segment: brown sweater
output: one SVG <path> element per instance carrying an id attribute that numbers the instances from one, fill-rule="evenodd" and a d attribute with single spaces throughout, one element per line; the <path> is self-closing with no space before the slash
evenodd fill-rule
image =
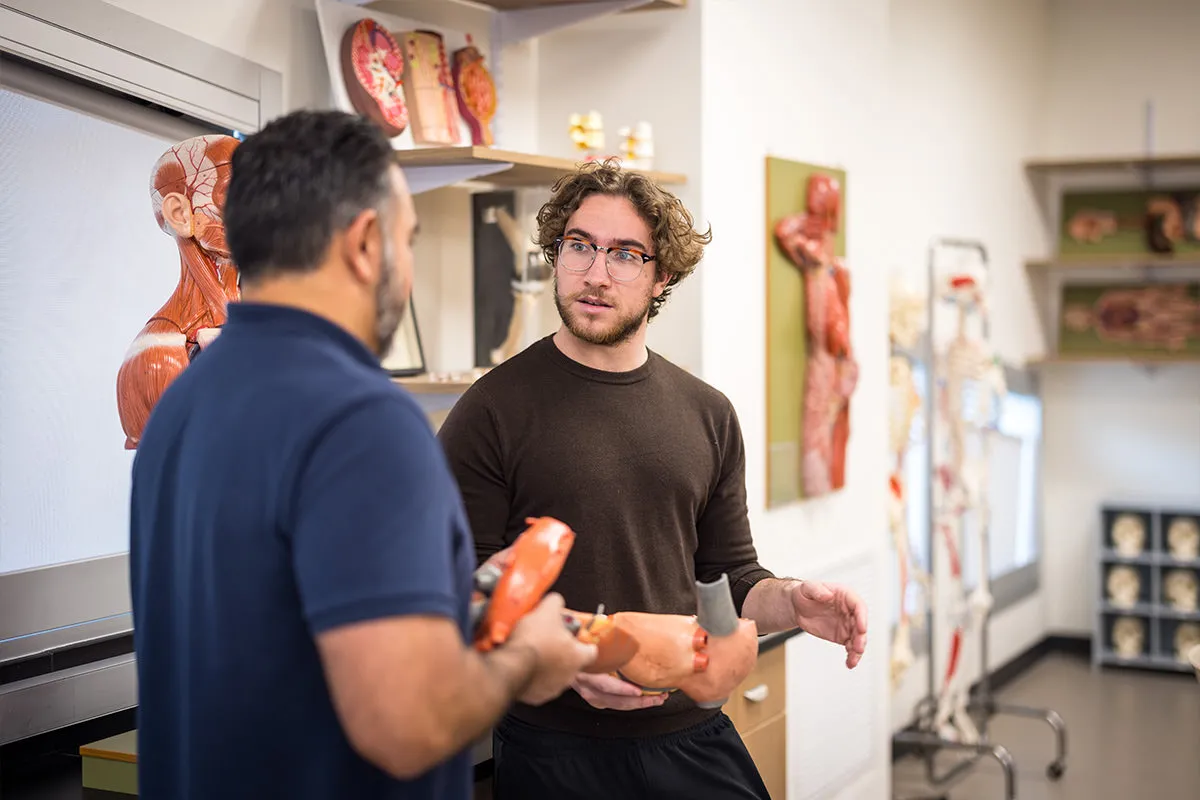
<path id="1" fill-rule="evenodd" d="M 461 397 L 438 432 L 465 501 L 480 562 L 512 543 L 525 527 L 526 517 L 553 516 L 574 529 L 576 541 L 554 590 L 562 594 L 569 608 L 594 612 L 602 602 L 608 613 L 626 610 L 678 614 L 695 614 L 695 580 L 712 581 L 727 572 L 738 613 L 752 585 L 772 574 L 758 565 L 747 516 L 744 443 L 734 409 L 723 394 L 652 352 L 644 365 L 624 374 L 594 370 L 570 359 L 547 337 L 485 375 Z M 604 737 L 654 735 L 682 729 L 714 715 L 677 692 L 661 707 L 632 711 L 596 710 L 571 689 L 556 700 L 538 708 L 518 704 L 511 713 L 526 722 L 559 730 Z"/>

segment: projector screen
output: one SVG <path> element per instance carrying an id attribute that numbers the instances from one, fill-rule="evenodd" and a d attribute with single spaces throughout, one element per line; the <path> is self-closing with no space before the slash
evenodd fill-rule
<path id="1" fill-rule="evenodd" d="M 130 473 L 133 452 L 124 450 L 124 436 L 117 413 L 115 381 L 124 353 L 141 328 L 173 291 L 179 276 L 179 259 L 173 240 L 156 226 L 149 197 L 150 168 L 173 141 L 34 97 L 0 87 L 0 321 L 0 574 L 127 552 Z"/>

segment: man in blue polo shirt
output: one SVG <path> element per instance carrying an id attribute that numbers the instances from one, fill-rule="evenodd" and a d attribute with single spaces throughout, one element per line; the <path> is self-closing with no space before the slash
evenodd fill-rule
<path id="1" fill-rule="evenodd" d="M 484 658 L 469 647 L 468 607 L 475 556 L 460 497 L 433 432 L 419 408 L 379 367 L 408 302 L 412 279 L 413 204 L 386 137 L 364 118 L 336 112 L 298 112 L 276 120 L 237 147 L 223 212 L 229 248 L 242 277 L 242 302 L 230 305 L 228 324 L 162 396 L 149 420 L 135 458 L 131 504 L 131 581 L 139 687 L 139 787 L 142 798 L 445 798 L 464 800 L 470 794 L 467 749 L 515 701 L 543 703 L 558 695 L 594 656 L 594 648 L 574 641 L 561 621 L 562 597 L 552 594 L 515 629 L 509 643 Z"/>

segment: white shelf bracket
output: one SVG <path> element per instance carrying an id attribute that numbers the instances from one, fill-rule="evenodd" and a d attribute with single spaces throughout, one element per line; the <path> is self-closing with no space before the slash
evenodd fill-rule
<path id="1" fill-rule="evenodd" d="M 607 2 L 581 2 L 497 12 L 493 23 L 492 40 L 493 52 L 497 52 L 505 46 L 533 38 L 592 19 L 620 12 L 645 5 L 652 0 L 611 0 Z"/>
<path id="2" fill-rule="evenodd" d="M 411 191 L 414 195 L 497 173 L 511 168 L 514 164 L 507 162 L 491 162 L 478 164 L 422 165 L 411 165 L 401 166 Z"/>

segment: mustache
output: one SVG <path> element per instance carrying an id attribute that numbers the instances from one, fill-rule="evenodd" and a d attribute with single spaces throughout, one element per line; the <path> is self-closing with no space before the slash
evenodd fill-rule
<path id="1" fill-rule="evenodd" d="M 610 306 L 616 306 L 614 299 L 601 292 L 586 290 L 574 293 L 568 299 L 571 303 L 585 298 L 603 303 Z"/>

